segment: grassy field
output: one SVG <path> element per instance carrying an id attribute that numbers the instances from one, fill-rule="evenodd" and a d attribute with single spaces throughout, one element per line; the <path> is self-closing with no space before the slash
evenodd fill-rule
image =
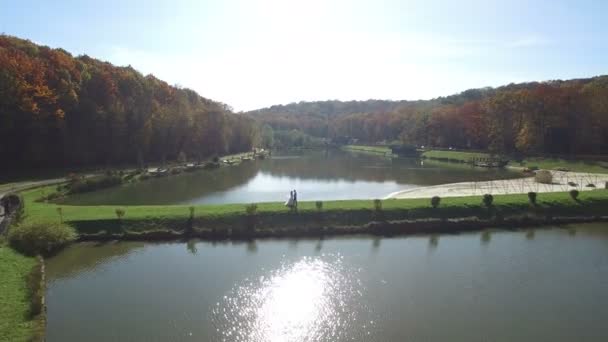
<path id="1" fill-rule="evenodd" d="M 537 167 L 540 169 L 549 169 L 564 168 L 570 171 L 578 172 L 601 173 L 608 173 L 608 162 L 587 160 L 569 160 L 557 158 L 549 158 L 531 157 L 524 159 L 521 163 L 513 161 L 509 162 L 509 166 L 526 167 Z M 492 156 L 490 153 L 433 150 L 423 152 L 422 156 L 427 158 L 445 160 L 450 160 L 466 162 L 473 158 L 488 158 Z"/>
<path id="2" fill-rule="evenodd" d="M 36 264 L 36 259 L 23 256 L 0 242 L 0 341 L 28 341 L 31 337 L 37 322 L 29 318 L 30 302 L 29 296 L 26 284 L 26 278 L 32 269 Z"/>
<path id="3" fill-rule="evenodd" d="M 536 166 L 540 169 L 549 169 L 564 168 L 570 171 L 578 172 L 601 173 L 608 173 L 608 162 L 600 161 L 570 160 L 554 158 L 527 158 L 523 160 L 523 164 L 512 162 L 508 165 L 530 167 Z"/>
<path id="4" fill-rule="evenodd" d="M 43 189 L 37 189 L 24 192 L 25 206 L 25 221 L 56 222 L 60 220 L 73 224 L 80 234 L 122 234 L 131 232 L 160 231 L 173 232 L 183 230 L 190 218 L 190 207 L 183 205 L 151 206 L 72 206 L 41 203 L 33 201 L 42 195 Z M 496 195 L 494 201 L 493 212 L 505 216 L 531 213 L 556 216 L 595 215 L 606 215 L 605 209 L 608 205 L 608 190 L 583 191 L 576 202 L 566 192 L 538 194 L 538 204 L 533 208 L 529 203 L 527 194 L 507 195 Z M 387 220 L 464 218 L 469 217 L 483 217 L 490 211 L 482 204 L 481 196 L 443 198 L 438 209 L 432 209 L 429 199 L 391 199 L 382 201 L 382 217 Z M 258 203 L 256 216 L 263 227 L 294 229 L 299 226 L 319 226 L 319 214 L 314 202 L 300 202 L 298 214 L 290 213 L 282 203 Z M 323 225 L 362 225 L 378 219 L 372 200 L 346 200 L 344 201 L 324 201 L 321 213 L 324 219 Z M 193 220 L 197 226 L 228 229 L 242 225 L 247 219 L 246 204 L 227 204 L 195 206 Z M 116 208 L 124 209 L 125 215 L 119 220 L 116 215 Z"/>
<path id="5" fill-rule="evenodd" d="M 430 150 L 422 153 L 422 156 L 426 158 L 439 159 L 453 160 L 457 161 L 466 162 L 474 158 L 490 158 L 492 155 L 488 153 L 476 152 L 447 151 L 439 150 Z"/>
<path id="6" fill-rule="evenodd" d="M 375 146 L 355 145 L 347 145 L 342 147 L 342 149 L 347 150 L 361 152 L 375 153 L 382 154 L 391 154 L 392 150 L 388 147 L 384 146 Z"/>

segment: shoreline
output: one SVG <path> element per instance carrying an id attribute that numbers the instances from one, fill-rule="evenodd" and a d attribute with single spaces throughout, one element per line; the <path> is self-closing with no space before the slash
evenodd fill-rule
<path id="1" fill-rule="evenodd" d="M 603 189 L 608 179 L 608 174 L 587 173 L 559 171 L 551 171 L 553 178 L 553 184 L 543 184 L 535 182 L 534 176 L 515 179 L 498 180 L 474 182 L 462 182 L 420 187 L 398 191 L 390 194 L 382 199 L 430 198 L 434 196 L 447 197 L 476 196 L 480 196 L 488 193 L 494 195 L 521 194 L 526 194 L 529 192 L 546 193 L 553 192 L 563 192 L 575 189 L 581 191 L 590 191 L 599 189 Z M 587 187 L 586 184 L 594 184 L 596 187 Z M 572 182 L 577 186 L 572 186 L 567 183 Z"/>
<path id="2" fill-rule="evenodd" d="M 340 225 L 319 226 L 315 227 L 305 226 L 286 226 L 282 229 L 258 229 L 250 230 L 244 226 L 239 229 L 222 230 L 214 229 L 201 229 L 195 228 L 193 232 L 184 231 L 149 231 L 140 233 L 98 234 L 81 234 L 76 242 L 113 241 L 174 241 L 194 239 L 209 241 L 248 241 L 258 239 L 323 238 L 349 235 L 388 236 L 408 236 L 420 234 L 455 234 L 467 232 L 477 232 L 489 229 L 501 229 L 514 231 L 538 227 L 600 222 L 608 222 L 608 216 L 542 216 L 526 215 L 517 217 L 480 219 L 474 216 L 465 218 L 441 219 L 401 220 L 393 221 L 371 221 L 365 224 L 344 226 Z"/>

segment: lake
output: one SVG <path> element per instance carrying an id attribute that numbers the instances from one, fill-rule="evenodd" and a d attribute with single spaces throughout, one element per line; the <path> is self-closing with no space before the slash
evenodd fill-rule
<path id="1" fill-rule="evenodd" d="M 300 201 L 319 200 L 363 199 L 382 198 L 393 192 L 415 187 L 467 181 L 480 181 L 521 177 L 521 173 L 503 169 L 486 169 L 463 164 L 404 158 L 392 159 L 377 155 L 345 152 L 338 150 L 308 152 L 300 154 L 276 155 L 269 159 L 244 162 L 239 165 L 212 170 L 204 170 L 170 177 L 153 179 L 146 181 L 68 197 L 63 203 L 86 205 L 147 205 L 170 204 L 207 204 L 273 202 L 286 200 L 290 190 L 297 189 Z"/>
<path id="2" fill-rule="evenodd" d="M 356 236 L 315 240 L 309 239 L 259 240 L 247 242 L 210 242 L 196 241 L 163 243 L 119 242 L 75 244 L 47 261 L 48 341 L 388 341 L 607 341 L 608 334 L 608 224 L 601 223 L 520 231 L 492 231 L 462 234 L 383 238 Z"/>

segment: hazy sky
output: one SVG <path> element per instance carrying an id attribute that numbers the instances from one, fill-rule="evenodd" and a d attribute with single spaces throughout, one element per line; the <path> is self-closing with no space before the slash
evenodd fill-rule
<path id="1" fill-rule="evenodd" d="M 410 1 L 342 0 L 232 0 L 200 1 L 192 0 L 50 1 L 0 0 L 0 31 L 54 47 L 62 47 L 74 54 L 85 54 L 120 65 L 131 65 L 145 74 L 150 73 L 171 83 L 194 89 L 203 96 L 227 103 L 237 110 L 247 110 L 277 104 L 306 100 L 425 99 L 456 93 L 473 87 L 494 86 L 523 81 L 587 77 L 608 73 L 608 1 L 463 0 L 459 1 L 415 0 Z"/>

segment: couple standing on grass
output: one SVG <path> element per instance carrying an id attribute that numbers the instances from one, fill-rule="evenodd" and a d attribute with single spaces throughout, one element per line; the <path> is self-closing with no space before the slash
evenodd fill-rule
<path id="1" fill-rule="evenodd" d="M 295 189 L 291 191 L 290 190 L 290 194 L 289 198 L 285 204 L 285 206 L 289 207 L 292 210 L 297 210 L 298 201 L 297 198 L 297 193 Z"/>

